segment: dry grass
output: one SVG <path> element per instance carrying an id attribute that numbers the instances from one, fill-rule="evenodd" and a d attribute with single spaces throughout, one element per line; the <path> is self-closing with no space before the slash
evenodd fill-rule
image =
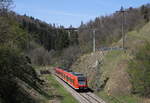
<path id="1" fill-rule="evenodd" d="M 131 85 L 129 81 L 129 76 L 127 72 L 126 71 L 127 65 L 126 61 L 122 61 L 122 63 L 118 64 L 116 69 L 114 69 L 110 75 L 110 77 L 109 81 L 108 81 L 106 86 L 105 89 L 108 89 L 109 87 L 110 93 L 110 94 L 115 95 L 120 95 L 125 94 L 123 95 L 128 95 L 130 94 L 131 86 Z"/>

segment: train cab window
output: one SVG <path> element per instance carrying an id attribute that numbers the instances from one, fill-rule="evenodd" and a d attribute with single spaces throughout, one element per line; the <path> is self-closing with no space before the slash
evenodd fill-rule
<path id="1" fill-rule="evenodd" d="M 79 77 L 78 76 L 78 81 L 80 85 L 86 85 L 86 78 L 83 76 Z"/>

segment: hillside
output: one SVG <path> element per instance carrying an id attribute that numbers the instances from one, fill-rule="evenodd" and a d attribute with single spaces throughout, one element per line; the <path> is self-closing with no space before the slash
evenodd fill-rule
<path id="1" fill-rule="evenodd" d="M 88 83 L 90 88 L 94 90 L 96 94 L 100 96 L 109 103 L 115 103 L 116 98 L 120 101 L 132 103 L 149 103 L 150 93 L 150 28 L 149 30 L 150 24 L 150 4 L 143 5 L 137 8 L 132 8 L 125 9 L 121 6 L 120 12 L 115 12 L 109 15 L 98 17 L 86 23 L 81 23 L 80 27 L 73 29 L 73 27 L 65 28 L 62 25 L 50 24 L 31 16 L 17 14 L 17 13 L 11 10 L 13 7 L 13 0 L 1 0 L 0 3 L 0 103 L 45 103 L 49 102 L 64 103 L 76 103 L 77 101 L 57 82 L 54 79 L 50 72 L 46 75 L 38 75 L 39 71 L 47 71 L 47 68 L 42 67 L 59 66 L 83 73 L 88 77 Z M 105 47 L 121 47 L 122 43 L 122 26 L 124 23 L 124 31 L 126 34 L 126 43 L 125 41 L 126 51 L 121 50 L 97 51 L 94 53 L 90 53 L 92 49 L 93 36 L 94 30 L 96 37 L 96 48 Z M 119 14 L 124 10 L 126 11 L 126 21 L 123 21 L 123 15 Z"/>
<path id="2" fill-rule="evenodd" d="M 66 92 L 64 88 L 62 88 L 60 84 L 58 84 L 52 76 L 47 75 L 47 77 L 45 76 L 46 80 L 44 79 L 43 81 L 44 75 L 41 79 L 35 70 L 36 69 L 31 62 L 31 59 L 27 55 L 29 50 L 31 51 L 34 49 L 38 49 L 37 53 L 39 57 L 39 53 L 40 54 L 43 58 L 46 53 L 46 57 L 49 56 L 49 52 L 46 50 L 40 45 L 36 44 L 33 38 L 32 39 L 30 38 L 31 41 L 35 44 L 31 46 L 29 43 L 29 32 L 25 29 L 23 29 L 19 23 L 13 17 L 5 15 L 0 17 L 0 69 L 0 103 L 53 103 L 53 101 L 65 103 L 69 101 L 72 101 L 72 103 L 76 103 L 76 101 L 70 94 Z M 49 63 L 49 59 L 46 59 L 46 62 Z M 39 61 L 42 61 L 42 58 L 40 58 Z M 44 53 L 41 55 L 40 53 Z M 45 82 L 48 81 L 50 82 Z M 55 91 L 50 91 L 53 90 Z"/>
<path id="3" fill-rule="evenodd" d="M 150 28 L 150 23 L 147 23 L 145 26 L 140 29 L 133 31 L 130 32 L 126 34 L 126 40 L 125 45 L 127 49 L 126 52 L 125 52 L 121 50 L 117 50 L 105 51 L 102 53 L 101 51 L 97 51 L 97 52 L 93 54 L 89 53 L 82 56 L 77 60 L 72 67 L 73 70 L 76 71 L 84 73 L 88 78 L 91 89 L 92 87 L 96 92 L 96 93 L 108 100 L 108 103 L 114 103 L 112 102 L 114 101 L 110 102 L 109 99 L 105 94 L 107 94 L 107 93 L 125 102 L 129 101 L 133 103 L 141 103 L 141 101 L 140 97 L 136 96 L 133 96 L 132 92 L 132 88 L 133 86 L 131 82 L 131 78 L 128 72 L 131 69 L 129 65 L 130 60 L 134 60 L 135 54 L 138 51 L 142 50 L 141 47 L 145 46 L 147 42 L 150 42 L 150 31 L 149 26 Z M 121 46 L 122 42 L 122 40 L 121 40 L 116 43 L 112 45 L 114 46 Z M 143 100 L 142 103 L 149 103 L 147 100 L 147 102 Z M 97 59 L 99 62 L 96 63 Z"/>

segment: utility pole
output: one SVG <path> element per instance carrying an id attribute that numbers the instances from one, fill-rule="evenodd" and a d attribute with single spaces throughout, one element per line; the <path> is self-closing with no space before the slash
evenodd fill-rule
<path id="1" fill-rule="evenodd" d="M 68 31 L 68 35 L 69 39 L 71 38 L 69 29 Z"/>
<path id="2" fill-rule="evenodd" d="M 126 12 L 123 7 L 124 6 L 122 6 L 120 11 L 116 11 L 120 13 L 121 13 L 122 20 L 121 21 L 121 26 L 122 40 L 122 47 L 124 51 L 125 48 L 125 34 L 124 30 L 125 18 L 125 12 Z"/>
<path id="3" fill-rule="evenodd" d="M 124 51 L 125 47 L 125 38 L 124 27 L 124 23 L 125 19 L 124 21 L 125 17 L 125 9 L 124 11 L 123 6 L 120 11 L 122 15 L 122 40 L 123 38 L 122 47 Z"/>
<path id="4" fill-rule="evenodd" d="M 93 30 L 93 54 L 96 50 L 96 46 L 95 39 L 95 30 Z"/>

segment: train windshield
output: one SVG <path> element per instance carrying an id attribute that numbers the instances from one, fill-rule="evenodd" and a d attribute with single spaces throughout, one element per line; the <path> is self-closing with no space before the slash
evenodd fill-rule
<path id="1" fill-rule="evenodd" d="M 78 81 L 80 85 L 86 85 L 86 78 L 84 77 L 78 77 Z"/>

